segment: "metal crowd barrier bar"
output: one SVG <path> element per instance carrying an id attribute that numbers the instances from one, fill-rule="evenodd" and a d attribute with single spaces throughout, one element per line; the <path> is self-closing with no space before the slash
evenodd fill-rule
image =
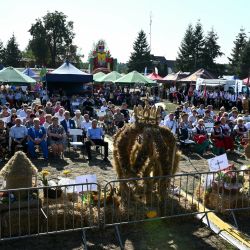
<path id="1" fill-rule="evenodd" d="M 92 228 L 99 228 L 100 218 L 100 186 L 96 183 L 86 183 L 82 184 L 75 184 L 44 187 L 37 187 L 16 189 L 0 190 L 2 197 L 0 203 L 0 241 L 11 239 L 17 239 L 27 237 L 66 232 L 80 230 L 84 230 Z M 94 185 L 97 191 L 92 192 Z"/>
<path id="2" fill-rule="evenodd" d="M 216 172 L 209 172 L 180 174 L 169 176 L 147 177 L 126 179 L 110 181 L 104 188 L 104 227 L 124 224 L 182 216 L 188 216 L 198 214 L 205 214 L 211 212 L 231 211 L 250 210 L 250 176 L 248 171 L 229 171 L 224 177 Z M 109 194 L 110 185 L 114 194 L 112 198 Z M 245 193 L 238 190 L 245 188 Z M 244 180 L 244 184 L 240 183 Z M 229 177 L 234 175 L 234 178 Z"/>
<path id="3" fill-rule="evenodd" d="M 200 214 L 207 217 L 207 213 L 220 211 L 230 212 L 235 217 L 234 212 L 244 210 L 250 210 L 250 176 L 249 171 L 229 171 L 225 177 L 215 172 L 189 173 L 166 176 L 135 178 L 110 181 L 102 189 L 101 185 L 94 183 L 74 184 L 49 187 L 37 187 L 16 189 L 0 190 L 0 241 L 11 239 L 17 239 L 27 237 L 60 233 L 79 230 L 83 230 L 83 238 L 86 244 L 85 230 L 93 228 L 100 228 L 114 226 L 117 232 L 119 239 L 119 231 L 117 227 L 122 224 L 125 224 L 185 216 L 191 216 Z M 97 191 L 92 191 L 95 185 Z M 238 192 L 241 188 L 243 192 Z M 237 224 L 236 218 L 234 223 Z"/>

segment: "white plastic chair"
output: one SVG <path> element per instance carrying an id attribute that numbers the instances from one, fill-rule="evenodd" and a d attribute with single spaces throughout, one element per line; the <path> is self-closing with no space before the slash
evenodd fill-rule
<path id="1" fill-rule="evenodd" d="M 83 136 L 83 132 L 82 129 L 69 129 L 69 134 L 72 138 L 73 137 L 77 138 L 77 136 L 81 136 L 81 137 Z M 69 152 L 70 150 L 70 146 L 75 147 L 83 147 L 84 143 L 82 141 L 78 142 L 76 138 L 76 141 L 70 141 L 69 144 Z"/>

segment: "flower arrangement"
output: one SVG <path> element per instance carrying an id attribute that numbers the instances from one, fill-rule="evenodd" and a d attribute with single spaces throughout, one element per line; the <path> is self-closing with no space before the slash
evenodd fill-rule
<path id="1" fill-rule="evenodd" d="M 238 192 L 243 186 L 245 180 L 243 175 L 242 175 L 238 172 L 231 171 L 231 170 L 235 170 L 235 168 L 231 168 L 221 171 L 219 171 L 216 175 L 215 181 L 213 183 L 213 187 L 216 189 L 220 188 L 219 189 L 220 192 L 224 190 L 224 191 L 228 191 L 230 192 L 234 191 Z"/>
<path id="2" fill-rule="evenodd" d="M 219 182 L 230 184 L 234 184 L 238 183 L 243 184 L 244 182 L 244 178 L 241 174 L 240 176 L 239 173 L 235 172 L 224 172 L 220 171 L 222 172 L 218 172 L 216 177 L 215 180 Z"/>
<path id="3" fill-rule="evenodd" d="M 63 173 L 65 176 L 65 177 L 69 177 L 67 176 L 72 172 L 69 170 L 64 170 Z"/>
<path id="4" fill-rule="evenodd" d="M 151 210 L 146 213 L 146 217 L 150 219 L 153 218 L 157 217 L 157 212 L 153 210 Z"/>
<path id="5" fill-rule="evenodd" d="M 41 180 L 44 186 L 48 186 L 48 180 L 47 176 L 51 173 L 47 170 L 42 170 L 41 173 L 42 176 L 40 180 Z"/>

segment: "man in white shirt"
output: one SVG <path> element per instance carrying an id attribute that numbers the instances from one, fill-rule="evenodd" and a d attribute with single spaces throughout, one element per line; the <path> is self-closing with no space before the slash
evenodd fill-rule
<path id="1" fill-rule="evenodd" d="M 195 124 L 197 120 L 197 113 L 196 109 L 192 109 L 192 113 L 189 115 L 188 120 L 192 125 L 193 126 L 195 126 Z"/>
<path id="2" fill-rule="evenodd" d="M 22 122 L 20 118 L 16 118 L 15 121 L 15 125 L 11 127 L 10 132 L 10 136 L 12 140 L 11 145 L 11 153 L 14 154 L 16 146 L 21 146 L 23 147 L 25 152 L 27 152 L 27 143 L 26 145 L 27 136 L 28 132 L 26 127 L 20 124 L 22 123 Z"/>
<path id="3" fill-rule="evenodd" d="M 197 112 L 199 115 L 204 116 L 205 112 L 204 106 L 205 105 L 201 104 L 198 110 L 197 111 Z"/>
<path id="4" fill-rule="evenodd" d="M 83 129 L 83 137 L 86 138 L 86 134 L 88 130 L 88 129 L 92 127 L 92 121 L 90 121 L 89 116 L 90 115 L 86 114 L 84 116 L 84 120 L 81 124 L 81 129 Z"/>
<path id="5" fill-rule="evenodd" d="M 18 115 L 22 118 L 27 118 L 27 113 L 28 105 L 27 104 L 23 104 L 23 109 L 21 109 L 18 113 Z"/>
<path id="6" fill-rule="evenodd" d="M 107 102 L 105 101 L 103 101 L 103 104 L 100 109 L 100 112 L 106 112 L 107 108 L 108 110 Z"/>
<path id="7" fill-rule="evenodd" d="M 174 114 L 172 113 L 170 113 L 167 119 L 164 119 L 163 125 L 169 128 L 174 135 L 176 134 L 177 124 L 177 123 L 174 119 Z"/>
<path id="8" fill-rule="evenodd" d="M 189 104 L 190 103 L 186 102 L 185 101 L 184 106 L 182 111 L 188 114 L 191 113 L 191 107 L 190 109 Z"/>

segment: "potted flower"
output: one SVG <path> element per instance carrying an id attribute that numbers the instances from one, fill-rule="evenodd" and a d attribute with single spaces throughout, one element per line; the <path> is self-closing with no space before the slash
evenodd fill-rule
<path id="1" fill-rule="evenodd" d="M 58 187 L 59 188 L 55 187 L 53 188 L 48 186 L 56 186 L 56 183 L 50 179 L 49 181 L 48 176 L 51 173 L 47 170 L 42 170 L 41 173 L 41 179 L 40 179 L 44 187 L 43 191 L 44 195 L 44 198 L 51 198 L 53 199 L 61 197 L 62 193 L 62 190 Z"/>
<path id="2" fill-rule="evenodd" d="M 232 194 L 236 193 L 242 188 L 244 181 L 244 177 L 237 172 L 234 172 L 226 170 L 224 171 L 222 171 L 218 172 L 214 183 L 217 187 L 217 190 L 219 187 L 219 192 L 223 192 L 222 191 Z"/>

